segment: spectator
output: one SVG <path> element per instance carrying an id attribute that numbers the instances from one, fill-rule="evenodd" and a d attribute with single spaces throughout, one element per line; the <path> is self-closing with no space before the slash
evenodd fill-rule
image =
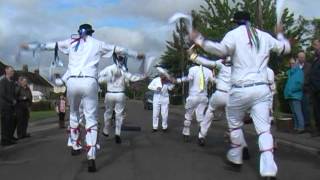
<path id="1" fill-rule="evenodd" d="M 310 90 L 309 79 L 309 75 L 311 67 L 311 64 L 307 62 L 306 61 L 306 56 L 304 52 L 302 51 L 297 54 L 297 58 L 299 67 L 303 70 L 304 76 L 303 92 L 302 101 L 302 108 L 305 125 L 305 129 L 308 131 L 312 130 L 311 129 L 310 118 L 309 104 L 310 104 L 309 98 L 310 100 Z"/>
<path id="2" fill-rule="evenodd" d="M 66 106 L 66 100 L 64 96 L 65 95 L 60 95 L 60 97 L 58 101 L 56 103 L 56 111 L 59 117 L 59 127 L 61 128 L 65 128 L 65 122 Z"/>
<path id="3" fill-rule="evenodd" d="M 19 139 L 30 137 L 30 135 L 27 131 L 30 114 L 30 110 L 32 103 L 32 95 L 31 91 L 28 86 L 27 78 L 22 76 L 18 78 L 18 86 L 16 92 L 16 96 L 17 102 L 16 107 L 17 127 L 17 135 Z"/>
<path id="4" fill-rule="evenodd" d="M 286 101 L 287 99 L 292 113 L 293 115 L 294 129 L 296 133 L 303 133 L 304 131 L 304 122 L 302 110 L 302 106 L 303 86 L 303 72 L 296 63 L 294 59 L 291 59 L 289 63 L 290 63 L 290 68 L 287 72 L 288 79 L 287 80 L 284 91 L 284 94 Z"/>
<path id="5" fill-rule="evenodd" d="M 16 103 L 15 94 L 15 84 L 12 79 L 14 75 L 14 71 L 13 67 L 9 66 L 8 65 L 5 69 L 5 78 L 3 78 L 0 82 L 0 93 L 1 115 L 1 145 L 6 146 L 10 145 L 15 144 L 17 139 L 13 136 L 14 132 L 14 107 Z"/>
<path id="6" fill-rule="evenodd" d="M 316 131 L 311 135 L 314 136 L 320 136 L 320 39 L 317 39 L 313 41 L 313 47 L 315 51 L 315 59 L 312 64 L 311 67 L 309 77 L 309 81 L 310 85 L 312 102 L 313 106 L 314 118 L 315 119 Z"/>

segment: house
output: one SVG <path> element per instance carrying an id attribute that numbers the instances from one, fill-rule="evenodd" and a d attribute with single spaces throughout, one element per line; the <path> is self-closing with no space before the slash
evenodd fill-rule
<path id="1" fill-rule="evenodd" d="M 4 73 L 6 65 L 1 61 L 0 62 L 0 77 L 4 75 Z"/>
<path id="2" fill-rule="evenodd" d="M 27 65 L 23 65 L 23 66 L 22 70 L 17 70 L 15 73 L 15 79 L 17 80 L 19 76 L 24 76 L 28 79 L 29 83 L 30 90 L 33 92 L 35 92 L 37 91 L 42 93 L 44 97 L 49 97 L 51 92 L 53 91 L 53 85 L 46 79 L 39 74 L 39 70 L 37 69 L 33 71 L 35 72 L 30 72 Z"/>

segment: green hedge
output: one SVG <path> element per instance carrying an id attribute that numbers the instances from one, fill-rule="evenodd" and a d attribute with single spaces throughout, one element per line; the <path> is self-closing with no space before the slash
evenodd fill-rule
<path id="1" fill-rule="evenodd" d="M 45 100 L 38 102 L 34 102 L 32 105 L 31 110 L 34 111 L 45 111 L 54 109 L 54 104 L 51 103 L 53 102 L 46 100 Z"/>

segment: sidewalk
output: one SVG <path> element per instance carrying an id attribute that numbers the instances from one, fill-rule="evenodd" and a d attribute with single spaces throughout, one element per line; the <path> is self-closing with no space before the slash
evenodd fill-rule
<path id="1" fill-rule="evenodd" d="M 319 155 L 320 147 L 320 137 L 311 137 L 310 133 L 299 134 L 295 134 L 277 131 L 277 130 L 274 124 L 272 127 L 272 134 L 274 135 L 276 142 L 280 145 L 284 145 L 300 150 L 316 155 Z M 184 110 L 183 106 L 171 106 L 170 112 L 178 114 L 182 116 L 183 118 L 184 114 L 185 110 Z M 222 120 L 218 120 L 220 121 L 214 121 L 212 124 L 211 128 L 226 128 L 227 130 L 227 125 L 226 121 Z M 245 134 L 256 135 L 255 129 L 253 124 L 246 124 L 243 129 L 244 129 Z"/>

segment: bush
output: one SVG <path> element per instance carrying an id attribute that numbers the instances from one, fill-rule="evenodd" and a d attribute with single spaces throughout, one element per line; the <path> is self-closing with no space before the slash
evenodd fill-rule
<path id="1" fill-rule="evenodd" d="M 277 89 L 277 94 L 276 96 L 279 104 L 278 107 L 279 108 L 278 111 L 285 113 L 291 113 L 287 100 L 285 100 L 284 95 L 284 90 L 287 79 L 287 75 L 286 77 L 285 73 L 281 73 L 277 75 L 277 79 L 276 83 Z"/>
<path id="2" fill-rule="evenodd" d="M 47 100 L 43 100 L 39 102 L 36 102 L 32 103 L 32 105 L 31 110 L 34 111 L 45 111 L 54 109 L 54 104 L 52 104 L 52 102 Z"/>

